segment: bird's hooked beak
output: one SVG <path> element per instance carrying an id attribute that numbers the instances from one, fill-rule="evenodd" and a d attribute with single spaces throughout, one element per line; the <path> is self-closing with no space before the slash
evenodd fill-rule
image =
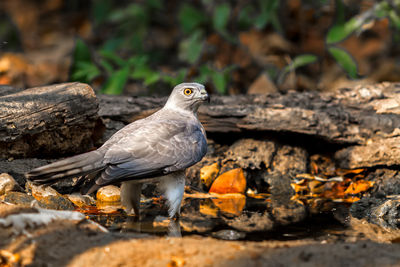
<path id="1" fill-rule="evenodd" d="M 200 93 L 201 93 L 200 97 L 202 101 L 208 101 L 206 102 L 210 103 L 210 97 L 205 89 L 203 89 L 205 88 L 201 89 Z"/>

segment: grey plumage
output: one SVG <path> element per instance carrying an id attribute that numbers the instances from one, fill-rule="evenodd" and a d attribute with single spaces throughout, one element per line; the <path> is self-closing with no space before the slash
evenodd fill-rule
<path id="1" fill-rule="evenodd" d="M 201 103 L 209 99 L 208 95 L 203 85 L 196 83 L 184 83 L 176 86 L 173 90 L 167 102 L 163 108 L 150 116 L 127 125 L 116 133 L 97 150 L 72 157 L 44 166 L 35 169 L 26 174 L 27 178 L 35 183 L 42 184 L 51 184 L 60 179 L 81 176 L 93 176 L 91 187 L 87 190 L 90 193 L 105 185 L 135 180 L 138 185 L 134 186 L 123 185 L 122 201 L 137 212 L 138 202 L 138 194 L 142 181 L 154 178 L 160 180 L 163 189 L 170 204 L 170 217 L 178 213 L 183 193 L 184 182 L 176 183 L 179 192 L 171 193 L 175 188 L 167 185 L 162 180 L 171 181 L 170 184 L 174 184 L 177 180 L 181 181 L 184 170 L 201 160 L 206 153 L 207 147 L 205 132 L 197 117 L 197 110 Z M 133 196 L 128 195 L 131 187 Z"/>

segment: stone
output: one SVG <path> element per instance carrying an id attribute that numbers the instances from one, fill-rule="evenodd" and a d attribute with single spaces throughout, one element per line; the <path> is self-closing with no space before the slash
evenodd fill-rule
<path id="1" fill-rule="evenodd" d="M 400 197 L 396 196 L 397 197 L 387 199 L 381 198 L 365 197 L 358 201 L 352 204 L 350 211 L 351 216 L 357 219 L 364 219 L 371 223 L 379 226 L 383 228 L 391 229 L 395 229 L 400 228 L 400 224 L 399 220 L 400 216 Z"/>
<path id="2" fill-rule="evenodd" d="M 240 139 L 229 147 L 228 151 L 226 151 L 225 156 L 224 162 L 231 160 L 235 162 L 239 166 L 244 169 L 260 169 L 264 166 L 269 167 L 276 151 L 276 146 L 274 142 L 268 141 L 263 141 L 251 139 Z"/>
<path id="3" fill-rule="evenodd" d="M 274 229 L 274 221 L 270 217 L 267 211 L 263 213 L 257 212 L 253 212 L 249 211 L 243 213 L 239 216 L 232 219 L 225 218 L 226 224 L 235 229 L 239 231 L 245 232 L 264 231 L 268 231 Z"/>
<path id="4" fill-rule="evenodd" d="M 303 148 L 290 146 L 288 145 L 284 145 L 279 147 L 273 160 L 272 165 L 273 170 L 278 172 L 282 174 L 286 174 L 290 176 L 294 176 L 299 173 L 305 173 L 307 170 L 308 152 Z"/>
<path id="5" fill-rule="evenodd" d="M 120 188 L 116 186 L 112 185 L 108 185 L 108 186 L 101 187 L 97 192 L 96 196 L 98 202 L 119 202 L 121 201 L 120 192 Z"/>
<path id="6" fill-rule="evenodd" d="M 87 195 L 83 195 L 79 193 L 72 193 L 74 194 L 69 194 L 65 196 L 77 207 L 82 207 L 94 205 L 96 204 L 96 202 L 91 196 Z"/>
<path id="7" fill-rule="evenodd" d="M 74 204 L 68 199 L 60 194 L 54 189 L 49 186 L 41 185 L 35 185 L 27 181 L 26 187 L 31 190 L 32 195 L 38 202 L 40 207 L 48 209 L 63 210 L 74 210 L 75 208 Z"/>
<path id="8" fill-rule="evenodd" d="M 241 232 L 236 231 L 231 229 L 225 229 L 215 232 L 213 232 L 212 235 L 213 237 L 224 240 L 237 240 L 245 238 L 246 234 Z"/>
<path id="9" fill-rule="evenodd" d="M 24 174 L 34 168 L 45 165 L 51 163 L 51 161 L 42 159 L 30 158 L 28 159 L 14 159 L 10 161 L 5 159 L 1 159 L 0 162 L 0 169 L 3 173 L 7 173 L 11 175 L 21 187 L 24 185 L 26 181 Z"/>
<path id="10" fill-rule="evenodd" d="M 218 162 L 212 163 L 214 164 L 203 166 L 200 170 L 200 177 L 202 184 L 203 184 L 208 188 L 210 187 L 213 182 L 216 178 L 219 172 L 220 168 Z"/>
<path id="11" fill-rule="evenodd" d="M 2 196 L 0 198 L 2 201 L 14 204 L 25 206 L 31 206 L 32 202 L 36 199 L 32 196 L 25 193 L 19 192 L 10 191 L 8 192 L 7 192 Z"/>
<path id="12" fill-rule="evenodd" d="M 1 174 L 0 175 L 0 195 L 3 195 L 7 192 L 12 191 L 22 191 L 22 189 L 15 180 L 12 176 L 7 173 L 3 173 Z"/>

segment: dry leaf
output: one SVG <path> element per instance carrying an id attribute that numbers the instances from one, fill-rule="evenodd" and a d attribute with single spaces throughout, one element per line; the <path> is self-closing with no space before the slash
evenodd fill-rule
<path id="1" fill-rule="evenodd" d="M 199 212 L 205 215 L 213 217 L 217 217 L 218 215 L 218 208 L 214 205 L 212 201 L 208 200 L 206 201 L 202 201 L 204 202 L 200 203 L 199 210 Z"/>
<path id="2" fill-rule="evenodd" d="M 241 168 L 237 168 L 226 172 L 219 176 L 213 183 L 209 191 L 210 192 L 222 194 L 231 193 L 244 193 L 246 188 L 246 179 L 244 175 L 243 171 Z"/>
<path id="3" fill-rule="evenodd" d="M 345 191 L 344 193 L 347 194 L 356 194 L 361 193 L 366 191 L 374 185 L 374 182 L 372 181 L 359 180 L 359 181 L 352 182 Z"/>
<path id="4" fill-rule="evenodd" d="M 245 206 L 246 202 L 246 198 L 244 195 L 238 194 L 232 194 L 228 195 L 221 195 L 219 198 L 215 199 L 211 199 L 215 206 L 216 206 L 223 212 L 235 215 L 240 215 Z"/>

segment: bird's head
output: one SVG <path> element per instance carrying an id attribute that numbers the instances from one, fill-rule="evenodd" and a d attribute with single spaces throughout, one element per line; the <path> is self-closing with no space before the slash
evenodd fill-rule
<path id="1" fill-rule="evenodd" d="M 170 96 L 169 97 L 167 102 L 165 106 L 167 108 L 177 109 L 181 109 L 189 111 L 196 112 L 201 104 L 206 101 L 210 100 L 208 93 L 205 89 L 204 85 L 197 83 L 181 83 L 174 87 Z"/>

